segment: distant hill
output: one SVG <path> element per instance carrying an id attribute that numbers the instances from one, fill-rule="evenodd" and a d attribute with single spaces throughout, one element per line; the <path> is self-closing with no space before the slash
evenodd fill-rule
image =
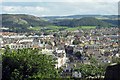
<path id="1" fill-rule="evenodd" d="M 83 17 L 85 18 L 75 19 L 65 19 L 53 21 L 53 24 L 59 26 L 66 26 L 71 27 L 84 26 L 95 26 L 104 27 L 108 27 L 112 26 L 112 24 L 105 22 L 101 20 L 97 19 L 93 17 Z"/>
<path id="2" fill-rule="evenodd" d="M 118 26 L 118 22 L 120 22 L 120 20 L 114 20 L 109 19 L 105 20 L 102 20 L 102 21 L 113 24 L 114 25 Z"/>
<path id="3" fill-rule="evenodd" d="M 42 18 L 30 15 L 22 14 L 1 14 L 0 17 L 2 16 L 2 27 L 6 27 L 10 29 L 6 31 L 13 32 L 29 32 L 34 30 L 31 30 L 28 28 L 33 27 L 39 27 L 37 26 L 42 27 L 47 26 L 51 24 L 47 21 L 46 21 Z"/>
<path id="4" fill-rule="evenodd" d="M 49 20 L 60 19 L 78 19 L 86 17 L 93 17 L 99 19 L 103 19 L 101 20 L 106 19 L 117 19 L 118 17 L 118 15 L 72 15 L 68 16 L 50 16 L 42 17 Z"/>
<path id="5" fill-rule="evenodd" d="M 54 22 L 56 20 L 63 20 L 63 18 L 66 22 L 66 19 L 79 19 L 87 17 L 92 17 L 103 21 L 114 25 L 117 26 L 118 26 L 118 21 L 119 19 L 120 21 L 120 16 L 118 20 L 118 16 L 119 15 L 72 15 L 68 16 L 50 16 L 42 17 L 51 22 Z"/>
<path id="6" fill-rule="evenodd" d="M 33 26 L 31 27 L 38 26 L 45 26 L 51 24 L 48 22 L 43 20 L 42 18 L 30 15 L 20 14 L 3 14 L 1 15 L 2 17 L 2 25 L 5 27 L 26 27 Z"/>
<path id="7" fill-rule="evenodd" d="M 45 26 L 47 31 L 50 28 L 48 27 L 52 27 L 52 30 L 54 25 L 54 27 L 57 26 L 56 30 L 57 29 L 59 29 L 58 27 L 64 26 L 70 28 L 81 26 L 91 26 L 106 27 L 110 27 L 115 25 L 119 25 L 116 23 L 118 23 L 117 19 L 118 19 L 116 15 L 80 15 L 64 16 L 59 16 L 43 17 L 37 17 L 32 15 L 22 14 L 1 14 L 0 17 L 2 17 L 2 26 L 5 27 L 9 28 L 9 31 L 20 32 L 27 32 L 37 30 L 35 29 L 39 30 L 43 28 L 44 30 Z M 29 28 L 33 27 L 32 28 L 32 29 Z"/>

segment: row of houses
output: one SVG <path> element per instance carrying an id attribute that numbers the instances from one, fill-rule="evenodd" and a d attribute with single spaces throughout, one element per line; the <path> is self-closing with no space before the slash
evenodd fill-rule
<path id="1" fill-rule="evenodd" d="M 118 41 L 119 43 L 119 37 L 118 28 L 102 28 L 100 29 L 96 29 L 84 30 L 80 30 L 71 32 L 67 31 L 67 32 L 65 31 L 52 33 L 48 35 L 43 35 L 43 34 L 39 36 L 40 35 L 27 35 L 27 37 L 24 33 L 19 34 L 19 33 L 8 35 L 2 35 L 1 40 L 1 47 L 3 47 L 3 48 L 8 45 L 10 48 L 11 49 L 15 49 L 32 48 L 37 48 L 41 50 L 43 54 L 46 53 L 52 53 L 50 54 L 56 56 L 58 63 L 57 67 L 59 68 L 60 67 L 65 64 L 67 59 L 69 59 L 70 56 L 66 56 L 70 53 L 72 54 L 73 56 L 76 52 L 80 52 L 82 54 L 84 61 L 84 63 L 89 63 L 88 57 L 92 55 L 93 56 L 100 62 L 106 62 L 110 63 L 111 62 L 111 58 L 109 57 L 119 57 L 119 46 Z M 73 48 L 73 52 L 71 53 L 71 52 L 67 53 L 65 50 L 65 46 L 71 46 Z M 77 44 L 73 44 L 74 41 L 78 40 Z M 59 55 L 54 54 L 55 50 Z M 60 36 L 54 36 L 54 34 L 58 34 Z M 64 56 L 65 57 L 61 56 L 64 52 Z"/>

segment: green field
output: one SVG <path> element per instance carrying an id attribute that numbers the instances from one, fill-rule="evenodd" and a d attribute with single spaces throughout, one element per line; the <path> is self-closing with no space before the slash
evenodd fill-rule
<path id="1" fill-rule="evenodd" d="M 70 31 L 74 31 L 80 29 L 80 27 L 75 27 L 73 28 L 68 28 L 65 30 Z"/>
<path id="2" fill-rule="evenodd" d="M 80 27 L 69 28 L 65 29 L 69 31 L 74 31 L 80 29 L 95 29 L 97 27 L 95 26 L 78 26 Z"/>
<path id="3" fill-rule="evenodd" d="M 81 26 L 82 29 L 95 29 L 97 27 L 95 26 Z"/>
<path id="4" fill-rule="evenodd" d="M 41 29 L 41 27 L 39 26 L 35 27 L 30 27 L 27 29 L 37 31 Z"/>
<path id="5" fill-rule="evenodd" d="M 64 26 L 51 26 L 53 25 L 49 26 L 43 27 L 40 26 L 29 28 L 28 29 L 36 31 L 40 31 L 41 30 L 42 32 L 43 28 L 46 32 L 50 32 L 61 31 L 59 30 L 63 31 L 61 30 L 74 31 L 80 29 L 95 29 L 97 27 L 95 26 L 80 26 L 71 28 Z"/>

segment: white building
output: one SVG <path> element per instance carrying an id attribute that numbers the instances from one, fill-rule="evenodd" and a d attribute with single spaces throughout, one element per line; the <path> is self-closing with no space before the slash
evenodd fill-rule
<path id="1" fill-rule="evenodd" d="M 10 49 L 19 49 L 28 48 L 32 48 L 34 46 L 31 44 L 20 44 L 12 43 L 8 45 Z"/>
<path id="2" fill-rule="evenodd" d="M 55 50 L 55 55 L 54 52 L 53 54 L 54 50 L 50 50 L 45 48 L 46 49 L 42 49 L 42 54 L 52 55 L 55 59 L 56 58 L 57 65 L 56 63 L 55 68 L 59 68 L 65 64 L 67 60 L 66 54 L 64 50 Z"/>
<path id="3" fill-rule="evenodd" d="M 37 42 L 34 41 L 34 39 L 21 39 L 17 41 L 15 42 L 17 43 L 6 44 L 8 45 L 10 49 L 17 49 L 30 48 L 34 48 L 35 46 L 39 47 L 39 41 Z"/>
<path id="4" fill-rule="evenodd" d="M 2 36 L 1 38 L 0 36 L 0 49 L 3 45 Z"/>
<path id="5" fill-rule="evenodd" d="M 72 77 L 79 78 L 81 78 L 82 77 L 81 72 L 75 71 L 73 72 L 72 73 Z"/>

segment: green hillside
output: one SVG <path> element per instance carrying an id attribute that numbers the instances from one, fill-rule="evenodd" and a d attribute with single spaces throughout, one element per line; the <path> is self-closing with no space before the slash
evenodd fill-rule
<path id="1" fill-rule="evenodd" d="M 8 28 L 12 31 L 12 30 L 17 32 L 22 31 L 29 31 L 28 28 L 30 27 L 43 26 L 43 27 L 46 26 L 50 25 L 50 23 L 46 21 L 45 22 L 42 18 L 30 15 L 20 14 L 3 14 L 1 15 L 2 17 L 2 25 L 3 27 L 7 27 Z"/>
<path id="2" fill-rule="evenodd" d="M 58 26 L 66 26 L 71 27 L 84 26 L 96 26 L 105 27 L 109 27 L 113 24 L 108 23 L 98 19 L 91 17 L 83 17 L 85 18 L 77 19 L 67 19 L 61 20 L 57 20 L 54 22 L 52 23 Z"/>
<path id="3" fill-rule="evenodd" d="M 112 21 L 107 21 L 93 17 L 83 17 L 79 19 L 78 18 L 72 19 L 67 18 L 65 19 L 54 19 L 53 21 L 53 17 L 51 20 L 47 20 L 46 18 L 33 16 L 32 15 L 22 14 L 1 14 L 0 16 L 2 16 L 2 27 L 6 27 L 9 28 L 9 31 L 16 32 L 25 32 L 38 31 L 36 32 L 41 31 L 45 31 L 49 32 L 50 30 L 50 32 L 55 31 L 68 30 L 73 31 L 71 30 L 84 29 L 91 29 L 92 26 L 92 29 L 94 25 L 94 28 L 99 27 L 109 27 L 113 26 L 113 25 Z M 114 24 L 116 24 L 115 22 Z"/>

